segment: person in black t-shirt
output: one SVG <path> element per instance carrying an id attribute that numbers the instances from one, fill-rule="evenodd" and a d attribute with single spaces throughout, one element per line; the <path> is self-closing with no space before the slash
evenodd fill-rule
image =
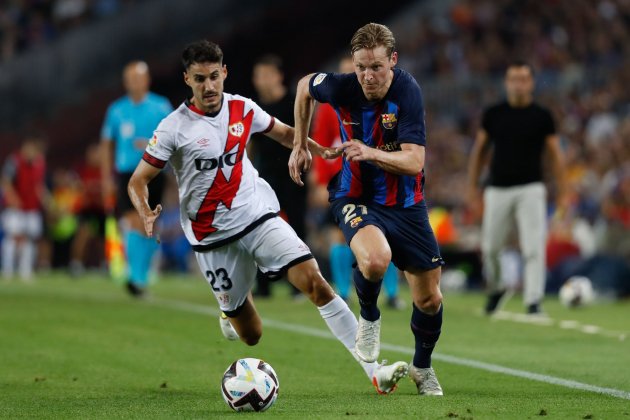
<path id="1" fill-rule="evenodd" d="M 506 100 L 485 110 L 469 162 L 469 185 L 468 204 L 474 207 L 482 195 L 478 182 L 483 165 L 491 154 L 489 170 L 489 179 L 483 195 L 484 212 L 482 226 L 482 255 L 489 293 L 486 309 L 487 314 L 494 314 L 507 292 L 500 281 L 501 276 L 500 254 L 514 222 L 518 228 L 520 248 L 524 263 L 524 302 L 529 314 L 541 314 L 541 303 L 544 296 L 545 282 L 546 204 L 546 190 L 543 180 L 543 157 L 545 152 L 549 153 L 559 197 L 563 189 L 563 156 L 551 112 L 533 101 L 534 81 L 533 69 L 526 62 L 515 62 L 508 67 L 505 75 Z"/>
<path id="2" fill-rule="evenodd" d="M 307 190 L 296 185 L 289 176 L 287 165 L 291 151 L 276 142 L 269 142 L 265 136 L 260 134 L 253 134 L 248 151 L 253 164 L 258 171 L 260 176 L 268 182 L 276 193 L 280 204 L 282 215 L 301 238 L 306 238 L 305 218 L 306 210 Z M 294 105 L 294 100 L 283 83 L 282 59 L 275 55 L 269 54 L 258 59 L 253 68 L 252 82 L 257 93 L 256 101 L 267 113 L 292 126 L 294 121 L 293 109 Z M 256 292 L 257 296 L 269 296 L 271 291 L 269 281 L 259 275 Z M 292 292 L 294 297 L 302 297 L 298 290 L 293 287 Z"/>

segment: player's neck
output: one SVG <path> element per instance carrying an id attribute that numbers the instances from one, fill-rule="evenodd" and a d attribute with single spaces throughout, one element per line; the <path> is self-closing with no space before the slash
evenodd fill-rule
<path id="1" fill-rule="evenodd" d="M 514 108 L 525 108 L 531 105 L 533 101 L 533 98 L 530 94 L 529 96 L 517 97 L 509 97 L 509 95 L 507 99 L 509 105 Z"/>
<path id="2" fill-rule="evenodd" d="M 129 97 L 134 104 L 138 104 L 144 101 L 148 93 L 149 92 L 131 92 L 133 93 L 129 93 Z"/>

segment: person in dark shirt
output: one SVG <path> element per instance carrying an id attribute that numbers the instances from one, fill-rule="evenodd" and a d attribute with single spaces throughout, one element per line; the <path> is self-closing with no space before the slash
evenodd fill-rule
<path id="1" fill-rule="evenodd" d="M 411 327 L 415 340 L 415 354 L 408 372 L 421 395 L 443 395 L 442 389 L 431 365 L 431 355 L 441 333 L 443 307 L 439 285 L 443 261 L 433 232 L 429 222 L 423 187 L 426 138 L 422 92 L 416 80 L 408 73 L 396 67 L 398 55 L 395 49 L 395 39 L 390 29 L 381 24 L 369 23 L 356 31 L 351 41 L 351 53 L 354 65 L 354 74 L 317 73 L 308 75 L 300 80 L 296 97 L 295 112 L 296 119 L 294 147 L 289 163 L 291 176 L 296 183 L 302 184 L 300 173 L 310 167 L 311 159 L 306 147 L 308 128 L 315 101 L 331 104 L 337 114 L 342 144 L 338 149 L 343 151 L 342 169 L 329 183 L 331 209 L 357 261 L 353 276 L 361 310 L 355 345 L 356 356 L 367 362 L 377 359 L 380 349 L 381 314 L 377 302 L 383 277 L 391 261 L 403 272 L 410 286 L 413 301 Z"/>
<path id="2" fill-rule="evenodd" d="M 563 194 L 563 157 L 553 118 L 550 111 L 536 103 L 533 98 L 534 84 L 533 68 L 524 62 L 516 62 L 507 67 L 505 79 L 506 100 L 485 110 L 469 162 L 469 181 L 468 204 L 474 207 L 482 195 L 478 182 L 483 164 L 491 154 L 488 184 L 483 193 L 484 212 L 482 226 L 482 253 L 489 293 L 486 309 L 487 314 L 493 314 L 507 295 L 501 280 L 500 254 L 514 223 L 518 229 L 521 253 L 524 261 L 524 303 L 529 314 L 542 314 L 541 307 L 545 286 L 546 201 L 547 192 L 543 180 L 543 158 L 545 150 L 550 156 L 555 180 L 558 184 L 558 198 Z"/>
<path id="3" fill-rule="evenodd" d="M 306 237 L 305 218 L 306 210 L 307 190 L 294 184 L 287 175 L 287 163 L 291 151 L 276 142 L 269 142 L 263 134 L 253 134 L 248 152 L 259 175 L 269 183 L 276 193 L 280 203 L 282 215 L 302 239 Z M 256 102 L 269 114 L 292 126 L 294 121 L 293 110 L 294 102 L 283 82 L 282 59 L 278 56 L 269 54 L 258 59 L 253 68 L 252 81 L 257 93 Z M 271 296 L 269 280 L 259 275 L 257 282 L 256 296 Z M 292 293 L 295 298 L 303 296 L 298 290 L 292 287 Z"/>

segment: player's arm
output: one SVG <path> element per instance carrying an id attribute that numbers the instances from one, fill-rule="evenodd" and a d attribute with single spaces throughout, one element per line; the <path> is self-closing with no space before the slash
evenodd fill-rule
<path id="1" fill-rule="evenodd" d="M 361 141 L 354 140 L 343 144 L 338 148 L 344 152 L 347 161 L 370 161 L 382 169 L 388 172 L 399 175 L 417 176 L 421 172 L 424 167 L 425 159 L 425 147 L 414 143 L 401 143 L 401 151 L 389 152 L 367 146 Z"/>
<path id="2" fill-rule="evenodd" d="M 289 169 L 291 177 L 298 185 L 304 185 L 300 178 L 300 174 L 309 170 L 312 162 L 312 158 L 308 150 L 308 134 L 311 120 L 315 105 L 315 101 L 309 91 L 309 83 L 314 74 L 309 74 L 301 79 L 298 83 L 294 108 L 294 118 L 295 122 L 294 137 L 292 143 L 292 152 L 289 161 Z"/>
<path id="3" fill-rule="evenodd" d="M 558 204 L 562 205 L 562 202 L 566 195 L 567 191 L 566 181 L 565 177 L 564 158 L 560 143 L 559 135 L 553 134 L 547 136 L 545 139 L 545 146 L 547 154 L 550 160 L 552 170 L 557 189 L 557 198 Z"/>
<path id="4" fill-rule="evenodd" d="M 129 181 L 128 186 L 128 193 L 131 201 L 141 218 L 143 222 L 147 236 L 152 238 L 153 232 L 153 226 L 162 209 L 159 203 L 155 209 L 151 209 L 148 202 L 149 197 L 148 186 L 149 182 L 158 175 L 161 169 L 153 166 L 143 160 L 141 160 L 136 168 Z"/>
<path id="5" fill-rule="evenodd" d="M 0 181 L 0 186 L 2 189 L 6 202 L 7 207 L 19 208 L 21 204 L 21 201 L 13 185 L 13 181 L 16 175 L 17 170 L 15 162 L 11 156 L 6 162 L 3 167 L 1 176 Z"/>
<path id="6" fill-rule="evenodd" d="M 468 165 L 468 202 L 471 203 L 477 199 L 480 195 L 478 184 L 484 162 L 489 150 L 489 146 L 488 133 L 482 128 L 477 131 L 476 139 L 471 152 Z"/>

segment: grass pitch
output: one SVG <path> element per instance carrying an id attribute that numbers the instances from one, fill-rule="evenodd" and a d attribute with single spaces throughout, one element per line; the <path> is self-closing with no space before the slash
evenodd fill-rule
<path id="1" fill-rule="evenodd" d="M 43 275 L 34 283 L 0 282 L 0 418 L 222 418 L 253 415 L 292 418 L 412 418 L 509 419 L 513 418 L 630 419 L 630 336 L 630 302 L 598 304 L 577 310 L 567 310 L 550 298 L 544 307 L 553 321 L 543 324 L 526 323 L 516 315 L 523 311 L 517 298 L 508 303 L 506 319 L 492 320 L 480 315 L 483 297 L 477 294 L 446 294 L 443 334 L 435 353 L 443 356 L 433 362 L 446 395 L 441 398 L 419 397 L 409 379 L 402 380 L 397 393 L 379 397 L 365 376 L 342 345 L 326 337 L 326 326 L 310 302 L 290 300 L 287 289 L 278 283 L 274 299 L 255 301 L 266 325 L 261 342 L 254 348 L 222 339 L 216 316 L 217 306 L 206 283 L 200 278 L 167 277 L 152 287 L 152 296 L 143 302 L 130 299 L 119 286 L 97 275 L 75 281 L 62 274 Z M 220 396 L 220 380 L 228 364 L 241 357 L 263 358 L 275 368 L 280 380 L 280 395 L 275 405 L 266 413 L 232 413 Z M 394 311 L 383 308 L 383 358 L 409 361 L 413 339 L 408 327 L 410 311 Z M 493 372 L 477 361 L 542 376 L 530 379 L 513 375 L 513 371 Z M 574 381 L 603 388 L 617 396 L 576 389 Z M 471 362 L 473 366 L 455 365 L 449 358 Z M 547 383 L 549 378 L 564 380 L 561 385 Z"/>

